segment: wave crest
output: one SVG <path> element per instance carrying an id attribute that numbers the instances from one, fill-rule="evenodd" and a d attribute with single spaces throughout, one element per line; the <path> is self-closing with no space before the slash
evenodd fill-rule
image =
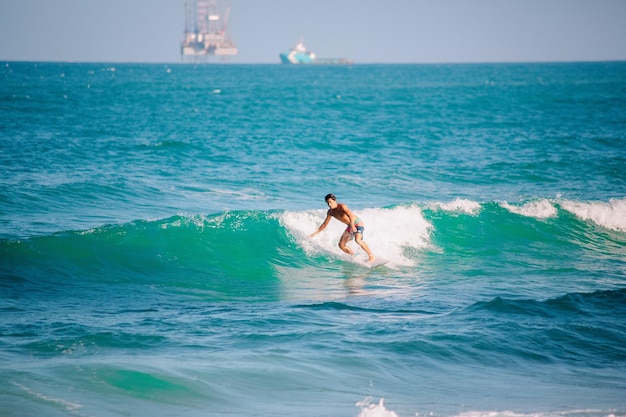
<path id="1" fill-rule="evenodd" d="M 609 229 L 622 232 L 626 232 L 626 198 L 621 199 L 612 199 L 607 202 L 590 202 L 562 201 L 560 204 L 562 208 L 572 213 L 579 218 L 586 221 L 590 220 L 599 225 Z"/>

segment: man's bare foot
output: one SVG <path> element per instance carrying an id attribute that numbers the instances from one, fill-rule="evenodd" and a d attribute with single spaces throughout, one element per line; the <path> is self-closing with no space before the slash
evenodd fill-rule
<path id="1" fill-rule="evenodd" d="M 370 256 L 369 257 L 368 262 L 371 263 L 373 263 L 375 259 L 376 258 L 372 255 Z"/>

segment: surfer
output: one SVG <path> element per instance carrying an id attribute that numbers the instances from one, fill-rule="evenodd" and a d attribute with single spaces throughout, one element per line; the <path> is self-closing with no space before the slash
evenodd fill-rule
<path id="1" fill-rule="evenodd" d="M 368 246 L 363 240 L 364 224 L 345 204 L 336 202 L 336 197 L 332 194 L 325 195 L 325 200 L 329 208 L 325 220 L 320 226 L 310 237 L 311 238 L 324 230 L 330 221 L 331 217 L 335 218 L 348 226 L 341 236 L 339 243 L 339 248 L 344 252 L 354 256 L 353 251 L 345 244 L 354 237 L 356 243 L 368 254 L 368 262 L 372 263 L 375 258 Z"/>

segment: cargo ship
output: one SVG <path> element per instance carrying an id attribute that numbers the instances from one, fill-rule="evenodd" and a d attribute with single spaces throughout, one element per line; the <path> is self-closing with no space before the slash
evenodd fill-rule
<path id="1" fill-rule="evenodd" d="M 318 58 L 315 53 L 306 49 L 302 40 L 300 40 L 295 46 L 288 51 L 280 54 L 279 56 L 283 64 L 352 64 L 352 61 L 346 58 Z"/>

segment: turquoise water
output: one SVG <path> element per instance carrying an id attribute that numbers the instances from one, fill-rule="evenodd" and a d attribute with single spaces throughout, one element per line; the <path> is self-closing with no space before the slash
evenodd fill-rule
<path id="1" fill-rule="evenodd" d="M 0 416 L 380 416 L 539 417 L 543 416 L 626 416 L 626 63 L 501 64 L 479 65 L 361 65 L 347 66 L 66 64 L 10 62 L 0 70 Z M 324 196 L 332 191 L 365 221 L 365 240 L 376 255 L 390 262 L 373 270 L 345 257 L 336 246 L 344 226 L 335 221 L 315 239 L 307 238 L 325 218 Z"/>

